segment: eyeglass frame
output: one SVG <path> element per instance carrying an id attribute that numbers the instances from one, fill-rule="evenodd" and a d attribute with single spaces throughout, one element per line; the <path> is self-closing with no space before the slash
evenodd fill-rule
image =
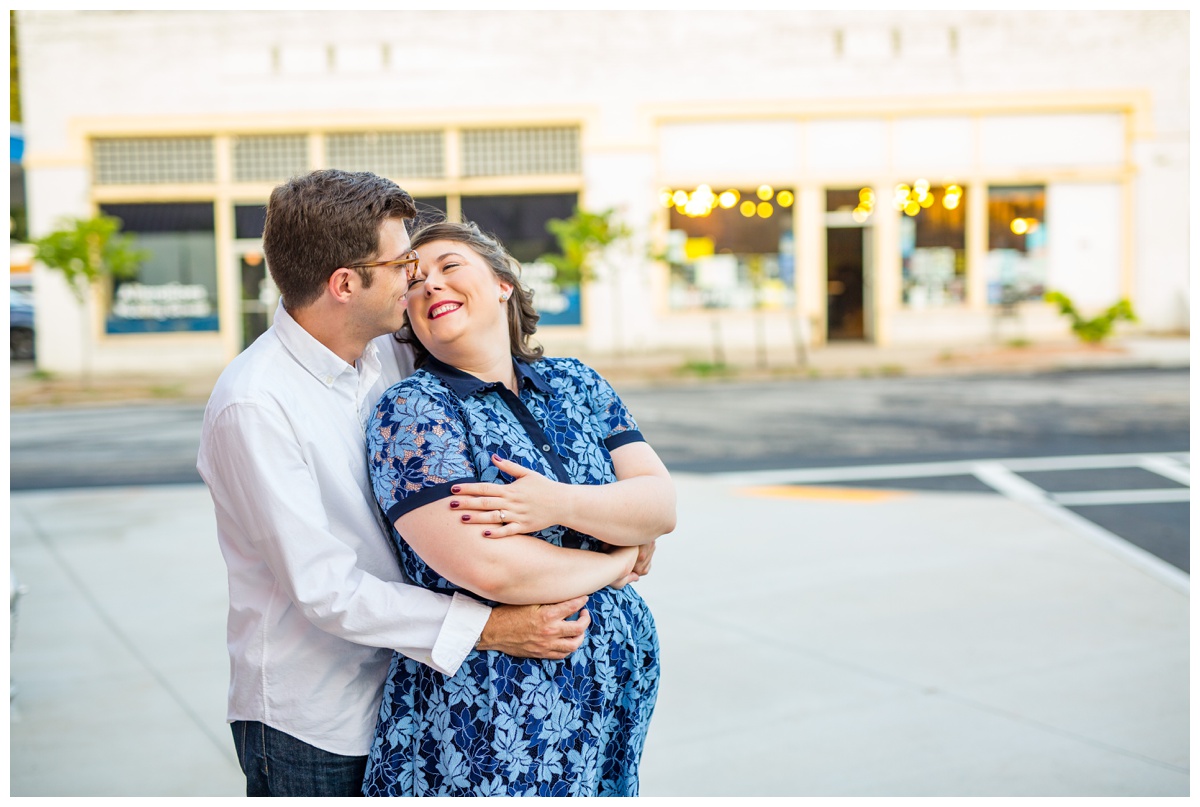
<path id="1" fill-rule="evenodd" d="M 367 269 L 385 266 L 398 269 L 404 266 L 406 279 L 409 283 L 413 280 L 419 260 L 419 256 L 415 250 L 410 250 L 403 258 L 393 260 L 373 262 L 369 263 L 348 265 L 344 268 L 353 269 Z"/>

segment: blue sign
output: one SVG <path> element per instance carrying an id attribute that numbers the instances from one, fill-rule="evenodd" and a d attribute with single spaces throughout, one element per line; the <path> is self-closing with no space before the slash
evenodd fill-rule
<path id="1" fill-rule="evenodd" d="M 19 124 L 12 124 L 10 130 L 10 162 L 21 162 L 23 158 L 24 148 L 24 139 L 22 131 Z"/>

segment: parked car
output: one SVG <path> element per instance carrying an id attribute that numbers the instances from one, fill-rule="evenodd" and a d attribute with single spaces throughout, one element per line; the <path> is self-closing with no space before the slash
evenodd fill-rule
<path id="1" fill-rule="evenodd" d="M 10 360 L 32 360 L 34 356 L 34 309 L 32 296 L 18 289 L 10 289 Z"/>

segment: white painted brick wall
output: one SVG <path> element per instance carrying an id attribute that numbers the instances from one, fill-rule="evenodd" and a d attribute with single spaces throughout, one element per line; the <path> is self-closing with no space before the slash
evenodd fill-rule
<path id="1" fill-rule="evenodd" d="M 924 98 L 1118 91 L 1142 91 L 1150 100 L 1150 116 L 1133 148 L 1137 168 L 1135 273 L 1139 313 L 1151 329 L 1188 326 L 1189 21 L 1187 11 L 916 12 L 850 11 L 711 12 L 423 11 L 374 12 L 18 11 L 27 154 L 65 168 L 34 168 L 28 173 L 34 234 L 62 212 L 78 212 L 87 186 L 61 180 L 83 156 L 72 152 L 71 129 L 81 117 L 153 122 L 187 117 L 202 123 L 209 116 L 300 113 L 335 122 L 342 113 L 470 111 L 506 120 L 513 110 L 557 105 L 594 112 L 588 148 L 612 149 L 646 141 L 645 114 L 666 107 L 694 103 L 730 108 L 751 102 L 907 98 L 918 108 Z M 656 189 L 640 153 L 603 159 L 606 181 L 586 168 L 596 200 L 618 198 L 626 179 L 645 208 Z M 673 338 L 672 334 L 652 334 L 651 311 L 637 308 L 625 318 L 639 338 Z M 612 300 L 595 297 L 594 315 L 612 321 Z M 622 292 L 644 281 L 632 270 L 617 283 Z M 611 345 L 612 335 L 591 334 L 588 338 Z"/>

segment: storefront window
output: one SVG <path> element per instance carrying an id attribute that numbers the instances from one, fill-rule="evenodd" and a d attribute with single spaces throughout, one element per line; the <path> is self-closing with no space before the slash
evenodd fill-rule
<path id="1" fill-rule="evenodd" d="M 721 309 L 738 310 L 790 308 L 794 301 L 793 190 L 760 187 L 716 190 L 704 184 L 693 190 L 662 189 L 659 202 L 671 208 L 669 229 L 664 257 L 670 269 L 668 305 L 674 310 Z"/>
<path id="2" fill-rule="evenodd" d="M 148 250 L 150 257 L 140 266 L 138 278 L 114 283 L 113 296 L 105 330 L 110 334 L 176 331 L 218 331 L 214 213 L 212 202 L 196 203 L 114 204 L 101 205 L 101 213 L 122 219 L 124 232 L 135 236 L 135 248 Z"/>
<path id="3" fill-rule="evenodd" d="M 988 188 L 988 255 L 987 262 L 988 300 L 990 304 L 1009 305 L 1024 300 L 1041 299 L 1045 293 L 1047 229 L 1044 220 L 1045 186 L 1010 186 Z"/>
<path id="4" fill-rule="evenodd" d="M 912 308 L 930 308 L 963 303 L 966 294 L 965 209 L 966 202 L 963 189 L 959 185 L 933 186 L 923 180 L 918 180 L 911 186 L 902 183 L 895 188 L 893 206 L 901 212 L 900 239 L 902 263 L 902 292 L 904 304 Z"/>
<path id="5" fill-rule="evenodd" d="M 541 316 L 538 326 L 558 325 L 577 326 L 582 324 L 580 285 L 577 280 L 564 281 L 557 278 L 553 265 L 536 261 L 541 256 L 558 251 L 557 242 L 546 226 L 551 219 L 564 219 L 572 216 L 578 204 L 578 195 L 574 193 L 544 194 L 462 196 L 463 217 L 478 224 L 481 229 L 496 236 L 523 266 L 522 281 L 533 293 L 533 304 Z"/>

